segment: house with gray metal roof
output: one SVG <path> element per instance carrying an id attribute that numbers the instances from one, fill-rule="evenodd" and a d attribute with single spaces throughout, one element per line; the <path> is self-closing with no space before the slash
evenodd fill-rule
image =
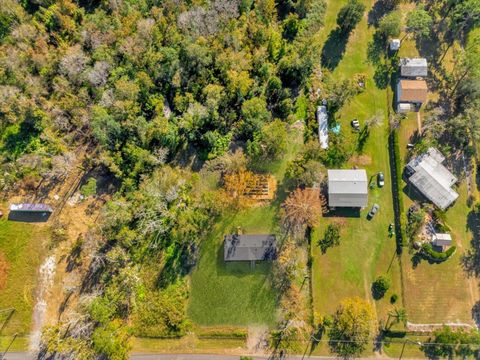
<path id="1" fill-rule="evenodd" d="M 363 208 L 367 206 L 368 200 L 368 183 L 366 171 L 364 169 L 352 170 L 346 170 L 330 169 L 328 172 L 328 205 L 333 208 L 338 207 L 342 207 Z"/>
<path id="2" fill-rule="evenodd" d="M 413 158 L 407 165 L 405 169 L 405 175 L 413 186 L 429 200 L 443 211 L 450 206 L 458 197 L 458 193 L 451 188 L 457 181 L 457 178 L 442 164 L 445 158 L 438 150 L 432 147 L 428 149 L 425 153 Z"/>
<path id="3" fill-rule="evenodd" d="M 224 236 L 224 261 L 256 261 L 275 260 L 277 252 L 275 235 L 271 234 L 260 234 L 244 235 L 230 234 Z"/>
<path id="4" fill-rule="evenodd" d="M 400 61 L 400 72 L 401 77 L 406 78 L 412 78 L 423 77 L 421 78 L 427 77 L 428 73 L 428 69 L 427 60 L 424 58 L 401 58 Z"/>

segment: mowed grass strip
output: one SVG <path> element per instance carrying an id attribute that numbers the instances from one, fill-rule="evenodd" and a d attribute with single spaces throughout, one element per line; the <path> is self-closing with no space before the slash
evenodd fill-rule
<path id="1" fill-rule="evenodd" d="M 0 221 L 0 251 L 4 254 L 8 264 L 7 276 L 5 287 L 0 290 L 0 309 L 15 308 L 15 313 L 4 330 L 2 335 L 6 335 L 15 333 L 24 334 L 29 334 L 32 320 L 32 311 L 35 299 L 35 290 L 37 282 L 37 270 L 41 262 L 49 232 L 48 226 L 44 224 L 32 224 L 8 221 L 5 214 Z"/>
<path id="2" fill-rule="evenodd" d="M 376 174 L 381 170 L 385 175 L 385 185 L 382 189 L 375 187 L 369 191 L 369 206 L 362 210 L 359 217 L 322 217 L 320 226 L 316 230 L 312 244 L 313 266 L 313 299 L 315 314 L 319 316 L 333 313 L 343 299 L 354 296 L 366 298 L 375 303 L 378 319 L 385 321 L 392 306 L 388 299 L 394 292 L 400 296 L 396 306 L 401 306 L 401 286 L 399 262 L 395 255 L 396 246 L 394 237 L 388 237 L 388 225 L 393 222 L 393 211 L 388 153 L 388 130 L 387 109 L 388 103 L 386 90 L 377 88 L 374 81 L 374 68 L 367 60 L 367 44 L 372 40 L 373 30 L 367 23 L 367 13 L 374 2 L 364 1 L 367 8 L 365 16 L 349 38 L 345 53 L 332 75 L 337 79 L 353 79 L 355 74 L 364 74 L 366 78 L 366 89 L 343 108 L 337 117 L 348 144 L 355 144 L 358 135 L 351 130 L 350 121 L 356 117 L 363 127 L 364 121 L 378 114 L 384 119 L 380 124 L 371 127 L 370 134 L 362 151 L 356 154 L 345 167 L 350 168 L 354 166 L 366 169 L 369 180 L 376 185 Z M 326 226 L 333 221 L 341 225 L 340 246 L 326 250 L 326 254 L 322 254 L 315 242 L 322 237 Z M 371 294 L 371 284 L 376 277 L 383 274 L 388 276 L 393 284 L 383 300 L 373 301 Z M 347 1 L 328 1 L 327 24 L 330 28 L 326 29 L 327 33 L 335 27 L 335 19 L 338 11 Z M 366 215 L 373 203 L 380 204 L 380 212 L 370 221 L 366 220 Z"/>

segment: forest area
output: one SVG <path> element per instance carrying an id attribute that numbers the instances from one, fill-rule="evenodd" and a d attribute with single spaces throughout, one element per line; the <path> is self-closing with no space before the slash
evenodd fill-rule
<path id="1" fill-rule="evenodd" d="M 368 303 L 357 298 L 343 300 L 334 315 L 322 314 L 315 324 L 305 283 L 312 263 L 306 245 L 321 216 L 320 189 L 324 185 L 327 167 L 346 167 L 350 159 L 361 155 L 369 135 L 383 119 L 383 114 L 375 114 L 366 119 L 363 131 L 353 138 L 343 130 L 330 133 L 330 146 L 323 150 L 318 142 L 317 106 L 327 102 L 329 128 L 339 128 L 343 108 L 365 92 L 365 74 L 357 73 L 339 80 L 333 75 L 358 24 L 365 16 L 375 30 L 374 41 L 362 47 L 375 71 L 372 85 L 384 92 L 396 70 L 397 57 L 390 58 L 385 50 L 389 41 L 403 32 L 422 50 L 432 38 L 440 45 L 429 59 L 436 72 L 431 84 L 440 95 L 431 104 L 415 152 L 420 152 L 434 144 L 449 152 L 460 152 L 475 166 L 480 134 L 480 0 L 372 1 L 371 9 L 358 0 L 347 0 L 334 20 L 335 26 L 324 45 L 317 40 L 324 35 L 325 14 L 332 1 L 313 0 L 1 0 L 0 5 L 0 187 L 3 203 L 16 194 L 48 193 L 80 168 L 87 175 L 81 187 L 82 196 L 95 198 L 108 187 L 108 196 L 98 211 L 96 226 L 74 241 L 67 258 L 82 275 L 77 300 L 61 320 L 44 328 L 39 353 L 70 359 L 128 359 L 133 337 L 174 338 L 185 336 L 195 327 L 188 315 L 191 274 L 199 262 L 202 246 L 226 214 L 238 214 L 253 205 L 242 195 L 251 181 L 274 172 L 280 181 L 271 216 L 284 239 L 277 263 L 273 264 L 275 304 L 280 310 L 274 319 L 271 346 L 295 352 L 287 339 L 328 332 L 332 352 L 348 358 L 364 351 L 377 329 L 372 329 L 376 314 Z M 319 243 L 323 253 L 341 241 L 339 224 L 329 225 Z M 426 347 L 425 352 L 443 355 L 456 350 Z M 453 68 L 441 67 L 445 56 L 453 52 Z M 355 334 L 355 344 L 341 345 L 349 331 Z M 459 343 L 468 337 L 478 344 L 478 334 L 457 335 Z M 52 232 L 61 243 L 64 229 L 53 226 Z M 358 328 L 349 326 L 347 312 L 358 319 Z M 303 325 L 290 329 L 288 325 L 300 316 Z M 397 125 L 402 118 L 392 114 L 386 120 Z M 407 3 L 413 7 L 406 15 L 399 8 Z M 300 144 L 293 134 L 300 128 Z M 472 249 L 473 264 L 479 259 Z"/>

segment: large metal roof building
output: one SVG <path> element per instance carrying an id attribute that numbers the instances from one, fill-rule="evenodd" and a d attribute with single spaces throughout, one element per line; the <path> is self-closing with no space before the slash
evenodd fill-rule
<path id="1" fill-rule="evenodd" d="M 328 172 L 328 203 L 329 207 L 346 207 L 363 208 L 367 206 L 368 200 L 368 183 L 366 171 L 362 169 L 354 170 L 344 170 L 330 169 Z"/>
<path id="2" fill-rule="evenodd" d="M 405 171 L 411 184 L 415 186 L 422 194 L 439 208 L 443 210 L 449 207 L 459 196 L 451 187 L 457 182 L 457 178 L 442 164 L 445 158 L 436 148 L 429 148 L 426 153 L 420 155 L 411 160 L 407 165 Z"/>
<path id="3" fill-rule="evenodd" d="M 427 77 L 428 71 L 427 60 L 424 58 L 403 58 L 400 60 L 401 76 L 404 77 L 408 77 L 412 78 L 421 77 Z"/>

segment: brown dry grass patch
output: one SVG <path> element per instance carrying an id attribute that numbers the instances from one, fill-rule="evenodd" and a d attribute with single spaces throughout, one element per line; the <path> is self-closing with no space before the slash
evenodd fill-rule
<path id="1" fill-rule="evenodd" d="M 9 267 L 9 263 L 7 261 L 5 256 L 3 252 L 0 251 L 0 290 L 2 290 L 4 289 L 6 285 Z"/>

